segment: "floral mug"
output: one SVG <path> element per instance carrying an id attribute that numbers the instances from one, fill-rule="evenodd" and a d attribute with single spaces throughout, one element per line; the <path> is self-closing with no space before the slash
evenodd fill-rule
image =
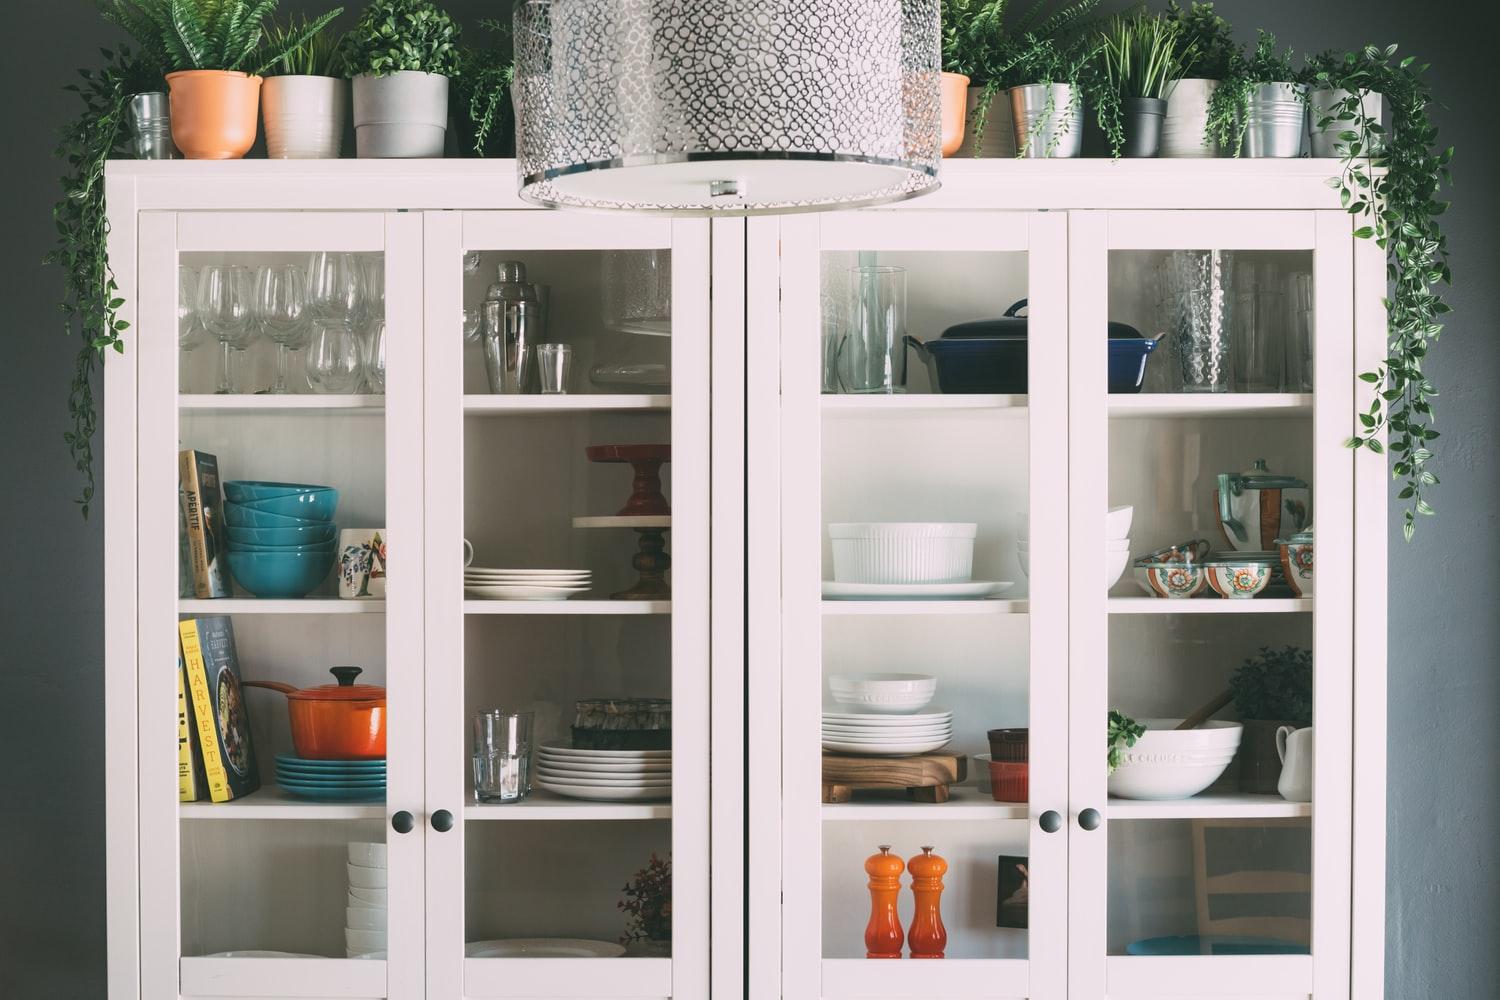
<path id="1" fill-rule="evenodd" d="M 386 595 L 386 571 L 387 553 L 384 529 L 377 528 L 345 529 L 340 532 L 338 568 L 340 597 L 346 599 L 384 599 Z"/>

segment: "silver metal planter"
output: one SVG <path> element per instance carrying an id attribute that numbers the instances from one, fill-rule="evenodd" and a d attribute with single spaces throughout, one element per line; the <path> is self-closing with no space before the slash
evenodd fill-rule
<path id="1" fill-rule="evenodd" d="M 1319 158 L 1343 158 L 1348 144 L 1338 139 L 1338 133 L 1347 130 L 1358 131 L 1354 122 L 1332 122 L 1325 128 L 1320 128 L 1319 123 L 1329 116 L 1333 107 L 1341 103 L 1351 95 L 1347 90 L 1322 88 L 1313 90 L 1308 95 L 1310 123 L 1311 156 Z M 1361 96 L 1360 103 L 1363 116 L 1376 123 L 1381 123 L 1383 111 L 1383 96 L 1375 92 L 1366 92 Z"/>
<path id="2" fill-rule="evenodd" d="M 1020 156 L 1027 158 L 1075 158 L 1081 155 L 1083 131 L 1083 99 L 1072 86 L 1064 84 L 1018 86 L 1009 91 L 1016 144 Z"/>
<path id="3" fill-rule="evenodd" d="M 1155 158 L 1159 154 L 1163 123 L 1167 107 L 1166 100 L 1151 98 L 1126 98 L 1122 102 L 1124 140 L 1121 154 L 1128 158 Z"/>
<path id="4" fill-rule="evenodd" d="M 1293 158 L 1301 156 L 1306 128 L 1305 85 L 1275 82 L 1259 84 L 1252 88 L 1245 108 L 1246 130 L 1241 154 L 1251 158 Z"/>
<path id="5" fill-rule="evenodd" d="M 129 126 L 135 158 L 141 160 L 176 159 L 182 156 L 172 140 L 168 94 L 159 92 L 149 92 L 132 96 L 129 102 Z"/>

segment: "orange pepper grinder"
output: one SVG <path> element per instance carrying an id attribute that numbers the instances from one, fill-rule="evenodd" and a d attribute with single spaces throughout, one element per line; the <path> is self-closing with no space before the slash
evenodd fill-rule
<path id="1" fill-rule="evenodd" d="M 911 958 L 944 959 L 947 936 L 940 913 L 940 897 L 944 887 L 942 877 L 948 869 L 948 863 L 941 856 L 934 854 L 932 846 L 923 846 L 921 854 L 913 857 L 907 865 L 912 877 L 911 886 L 915 901 L 915 910 L 908 937 Z"/>
<path id="2" fill-rule="evenodd" d="M 864 934 L 868 959 L 898 959 L 902 958 L 903 933 L 897 909 L 900 886 L 900 876 L 905 866 L 900 858 L 890 853 L 891 845 L 880 845 L 878 854 L 871 855 L 865 862 L 864 867 L 870 878 L 868 885 L 873 908 Z"/>

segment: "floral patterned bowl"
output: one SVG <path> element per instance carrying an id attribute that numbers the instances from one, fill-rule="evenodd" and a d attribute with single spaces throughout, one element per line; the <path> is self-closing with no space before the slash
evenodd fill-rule
<path id="1" fill-rule="evenodd" d="M 1173 599 L 1182 599 L 1194 597 L 1204 589 L 1208 580 L 1206 568 L 1200 564 L 1185 562 L 1159 562 L 1137 561 L 1134 566 L 1137 582 L 1152 596 Z"/>
<path id="2" fill-rule="evenodd" d="M 1246 599 L 1254 597 L 1266 588 L 1273 576 L 1273 563 L 1267 558 L 1247 558 L 1242 555 L 1220 562 L 1209 562 L 1205 567 L 1208 584 L 1220 597 L 1234 599 Z"/>
<path id="3" fill-rule="evenodd" d="M 1309 597 L 1313 595 L 1314 573 L 1314 551 L 1313 532 L 1309 530 L 1294 535 L 1287 539 L 1277 539 L 1279 560 L 1287 583 L 1297 597 Z"/>

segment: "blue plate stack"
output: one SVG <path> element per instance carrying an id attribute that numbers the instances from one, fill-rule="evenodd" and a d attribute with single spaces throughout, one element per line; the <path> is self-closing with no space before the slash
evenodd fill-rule
<path id="1" fill-rule="evenodd" d="M 384 801 L 386 788 L 386 760 L 309 760 L 286 754 L 277 754 L 276 769 L 278 783 L 288 794 L 325 801 Z"/>
<path id="2" fill-rule="evenodd" d="M 224 482 L 228 566 L 239 587 L 258 598 L 303 598 L 325 580 L 336 558 L 338 528 L 332 521 L 339 500 L 338 490 L 321 485 L 256 481 L 228 481 Z"/>

